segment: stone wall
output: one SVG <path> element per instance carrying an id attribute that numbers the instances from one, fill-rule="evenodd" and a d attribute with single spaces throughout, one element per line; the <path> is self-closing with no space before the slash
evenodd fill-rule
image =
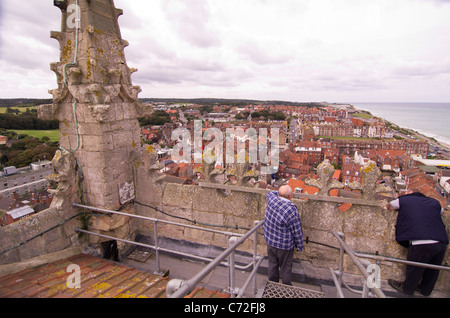
<path id="1" fill-rule="evenodd" d="M 307 236 L 310 243 L 306 244 L 304 252 L 295 252 L 295 258 L 300 261 L 308 277 L 330 280 L 329 268 L 337 269 L 339 260 L 338 241 L 331 235 L 332 230 L 344 233 L 347 244 L 355 251 L 406 259 L 407 250 L 395 242 L 395 227 L 397 212 L 389 211 L 383 208 L 385 202 L 366 199 L 347 199 L 321 195 L 315 196 L 295 195 L 300 198 L 293 200 L 300 212 L 305 240 Z M 264 220 L 267 190 L 238 186 L 227 186 L 207 182 L 196 186 L 159 182 L 150 161 L 138 167 L 136 171 L 138 188 L 136 200 L 142 205 L 136 205 L 136 214 L 140 215 L 189 224 L 193 221 L 200 226 L 204 223 L 217 226 L 221 230 L 242 233 L 247 232 L 236 228 L 253 228 L 255 220 Z M 169 225 L 158 225 L 158 234 L 166 237 L 222 247 L 226 247 L 227 242 L 225 236 Z M 389 278 L 404 279 L 405 265 L 385 263 L 380 267 L 383 281 Z M 325 193 L 337 185 L 322 181 L 334 170 L 326 163 L 318 168 L 323 180 L 315 181 L 316 185 L 323 189 Z M 152 222 L 138 221 L 135 229 L 137 233 L 147 236 L 153 235 L 153 226 Z M 450 273 L 442 271 L 436 288 L 447 289 L 450 285 Z M 344 260 L 344 272 L 359 275 L 359 272 L 347 256 Z M 266 244 L 262 235 L 258 237 L 258 254 L 266 255 Z M 374 185 L 360 185 L 360 188 L 368 187 L 371 196 L 377 192 L 374 177 L 367 175 L 367 180 L 374 180 Z M 240 249 L 249 252 L 253 252 L 253 238 L 251 237 Z M 352 207 L 342 213 L 338 207 L 344 203 L 352 203 Z M 450 257 L 448 252 L 444 263 L 450 264 Z M 450 225 L 449 218 L 444 216 L 448 229 Z M 367 166 L 366 172 L 376 168 Z M 372 175 L 377 176 L 379 171 L 374 170 Z M 317 243 L 334 246 L 335 249 Z M 156 208 L 164 213 L 157 211 L 148 206 Z"/>
<path id="2" fill-rule="evenodd" d="M 226 185 L 209 182 L 204 182 L 197 186 L 162 182 L 162 176 L 155 172 L 159 167 L 151 147 L 141 148 L 144 160 L 135 162 L 133 172 L 135 177 L 136 203 L 128 205 L 122 212 L 172 221 L 222 230 L 242 234 L 254 226 L 254 222 L 264 219 L 266 204 L 266 190 L 234 185 Z M 405 259 L 407 251 L 395 242 L 395 226 L 397 213 L 383 209 L 383 204 L 378 201 L 366 199 L 346 199 L 319 194 L 314 196 L 308 195 L 298 195 L 293 201 L 298 207 L 302 220 L 304 236 L 308 241 L 303 252 L 295 252 L 295 258 L 300 262 L 305 275 L 311 278 L 330 280 L 329 268 L 337 269 L 339 256 L 338 243 L 331 233 L 332 229 L 344 233 L 348 244 L 354 251 L 364 252 Z M 54 159 L 55 173 L 49 178 L 58 184 L 52 206 L 47 210 L 7 227 L 0 228 L 0 238 L 3 250 L 12 248 L 8 252 L 0 256 L 0 265 L 8 264 L 59 251 L 75 246 L 99 245 L 102 240 L 93 236 L 80 238 L 75 231 L 76 227 L 87 226 L 89 230 L 103 234 L 131 239 L 137 235 L 152 236 L 154 228 L 151 222 L 123 217 L 105 215 L 91 218 L 85 225 L 81 220 L 82 210 L 72 208 L 71 203 L 80 201 L 79 178 L 74 155 L 58 152 Z M 223 235 L 170 225 L 158 224 L 158 234 L 163 237 L 222 247 L 227 247 L 227 238 Z M 396 264 L 386 263 L 382 265 L 382 280 L 390 278 L 403 279 L 405 266 Z M 326 193 L 330 189 L 340 185 L 322 181 L 332 172 L 326 162 L 318 168 L 322 178 L 313 182 Z M 442 271 L 436 288 L 447 290 L 450 285 L 450 273 Z M 344 270 L 348 274 L 359 274 L 356 268 L 346 256 Z M 258 240 L 258 254 L 266 255 L 266 243 L 260 234 Z M 253 252 L 253 236 L 239 250 Z M 339 208 L 344 203 L 352 203 L 351 207 L 343 213 Z M 448 230 L 450 226 L 449 217 L 445 214 L 444 219 Z M 450 264 L 450 257 L 448 252 L 444 263 Z M 128 246 L 119 246 L 122 252 L 126 250 Z M 15 248 L 21 242 L 27 242 Z"/>
<path id="3" fill-rule="evenodd" d="M 53 165 L 55 173 L 47 177 L 50 181 L 56 185 L 56 189 L 48 189 L 54 195 L 52 203 L 49 209 L 45 210 L 7 226 L 0 228 L 0 253 L 0 265 L 15 263 L 38 256 L 58 252 L 73 246 L 81 246 L 85 241 L 75 231 L 75 227 L 82 227 L 82 217 L 81 212 L 77 209 L 72 208 L 72 202 L 78 202 L 80 195 L 80 191 L 79 186 L 80 176 L 74 156 L 68 153 L 63 153 L 59 150 L 53 159 Z"/>

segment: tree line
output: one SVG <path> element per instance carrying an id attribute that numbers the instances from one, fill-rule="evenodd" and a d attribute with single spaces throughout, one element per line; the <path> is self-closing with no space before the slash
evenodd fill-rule
<path id="1" fill-rule="evenodd" d="M 11 113 L 0 114 L 0 127 L 4 129 L 25 130 L 50 130 L 59 129 L 59 121 L 55 120 L 45 120 L 38 118 L 36 110 L 33 110 L 17 114 Z"/>
<path id="2" fill-rule="evenodd" d="M 10 107 L 14 106 L 19 107 L 29 107 L 36 106 L 44 104 L 50 104 L 52 103 L 52 99 L 21 98 L 12 98 L 10 99 L 0 99 L 0 107 Z"/>
<path id="3" fill-rule="evenodd" d="M 156 110 L 149 116 L 138 118 L 139 123 L 141 127 L 151 125 L 149 126 L 158 125 L 163 125 L 166 123 L 171 123 L 171 115 L 162 110 Z"/>
<path id="4" fill-rule="evenodd" d="M 0 129 L 0 134 L 5 135 L 10 139 L 15 140 L 9 147 L 5 145 L 0 145 L 0 166 L 6 167 L 10 166 L 23 167 L 27 166 L 31 163 L 40 160 L 52 160 L 56 152 L 59 148 L 59 142 L 50 142 L 48 137 L 38 138 L 21 134 L 19 135 L 13 132 Z"/>

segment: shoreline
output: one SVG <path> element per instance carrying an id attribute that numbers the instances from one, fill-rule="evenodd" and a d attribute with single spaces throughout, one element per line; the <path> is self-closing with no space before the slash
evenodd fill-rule
<path id="1" fill-rule="evenodd" d="M 402 127 L 394 123 L 390 122 L 393 125 L 401 129 L 409 132 L 411 136 L 416 137 L 419 139 L 422 139 L 428 142 L 429 144 L 442 150 L 448 153 L 442 153 L 442 155 L 445 159 L 450 160 L 450 144 L 440 141 L 432 137 L 430 137 L 411 128 L 408 128 Z M 367 113 L 374 117 L 380 118 L 386 122 L 389 122 L 389 121 L 384 118 L 379 117 L 372 114 L 370 111 L 358 108 L 353 105 L 350 106 L 354 108 L 354 110 Z M 409 138 L 412 139 L 414 138 Z"/>

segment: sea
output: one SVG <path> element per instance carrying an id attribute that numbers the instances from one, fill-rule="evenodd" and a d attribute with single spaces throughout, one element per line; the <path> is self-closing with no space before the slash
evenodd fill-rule
<path id="1" fill-rule="evenodd" d="M 414 130 L 426 136 L 431 137 L 450 146 L 450 103 L 394 103 L 354 102 L 356 103 L 349 103 L 358 109 L 369 111 L 373 115 L 389 121 L 401 127 Z"/>

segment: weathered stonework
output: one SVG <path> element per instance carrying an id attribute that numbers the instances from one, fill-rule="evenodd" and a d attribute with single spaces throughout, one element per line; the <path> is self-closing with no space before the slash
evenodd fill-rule
<path id="1" fill-rule="evenodd" d="M 123 11 L 115 8 L 112 0 L 93 1 L 79 0 L 80 22 L 79 28 L 70 25 L 71 15 L 63 9 L 61 32 L 52 32 L 51 36 L 60 43 L 60 61 L 52 64 L 51 68 L 57 75 L 58 88 L 51 91 L 53 98 L 53 104 L 40 106 L 39 113 L 41 117 L 60 120 L 60 142 L 62 148 L 74 153 L 83 172 L 84 177 L 83 198 L 84 202 L 94 206 L 115 209 L 121 205 L 120 193 L 121 185 L 133 182 L 132 165 L 140 156 L 141 134 L 137 118 L 145 114 L 144 108 L 138 100 L 139 87 L 132 85 L 131 74 L 137 70 L 127 67 L 124 50 L 128 43 L 121 36 L 117 19 Z M 77 4 L 75 0 L 64 1 L 67 6 Z"/>
<path id="2" fill-rule="evenodd" d="M 124 49 L 129 43 L 122 39 L 117 18 L 122 14 L 122 10 L 116 9 L 112 0 L 91 1 L 87 0 L 66 0 L 58 5 L 62 11 L 62 19 L 61 32 L 51 32 L 51 37 L 57 40 L 60 46 L 60 61 L 51 64 L 51 69 L 56 73 L 58 87 L 50 91 L 53 96 L 53 105 L 41 105 L 38 111 L 41 118 L 60 120 L 60 140 L 61 148 L 72 154 L 83 177 L 80 183 L 81 194 L 79 199 L 74 201 L 93 206 L 108 209 L 117 209 L 135 198 L 135 190 L 133 170 L 136 162 L 140 161 L 141 151 L 141 132 L 137 118 L 151 112 L 150 108 L 145 110 L 137 98 L 141 88 L 132 85 L 131 74 L 138 70 L 127 66 Z M 132 230 L 128 218 L 105 215 L 91 216 L 89 230 L 109 234 L 119 233 L 121 238 L 131 238 Z M 67 12 L 67 8 L 78 3 L 80 22 L 77 29 L 76 21 L 72 18 L 77 15 L 76 11 Z M 96 237 L 90 237 L 91 244 L 104 241 Z M 134 213 L 134 208 L 127 207 L 126 212 Z"/>

